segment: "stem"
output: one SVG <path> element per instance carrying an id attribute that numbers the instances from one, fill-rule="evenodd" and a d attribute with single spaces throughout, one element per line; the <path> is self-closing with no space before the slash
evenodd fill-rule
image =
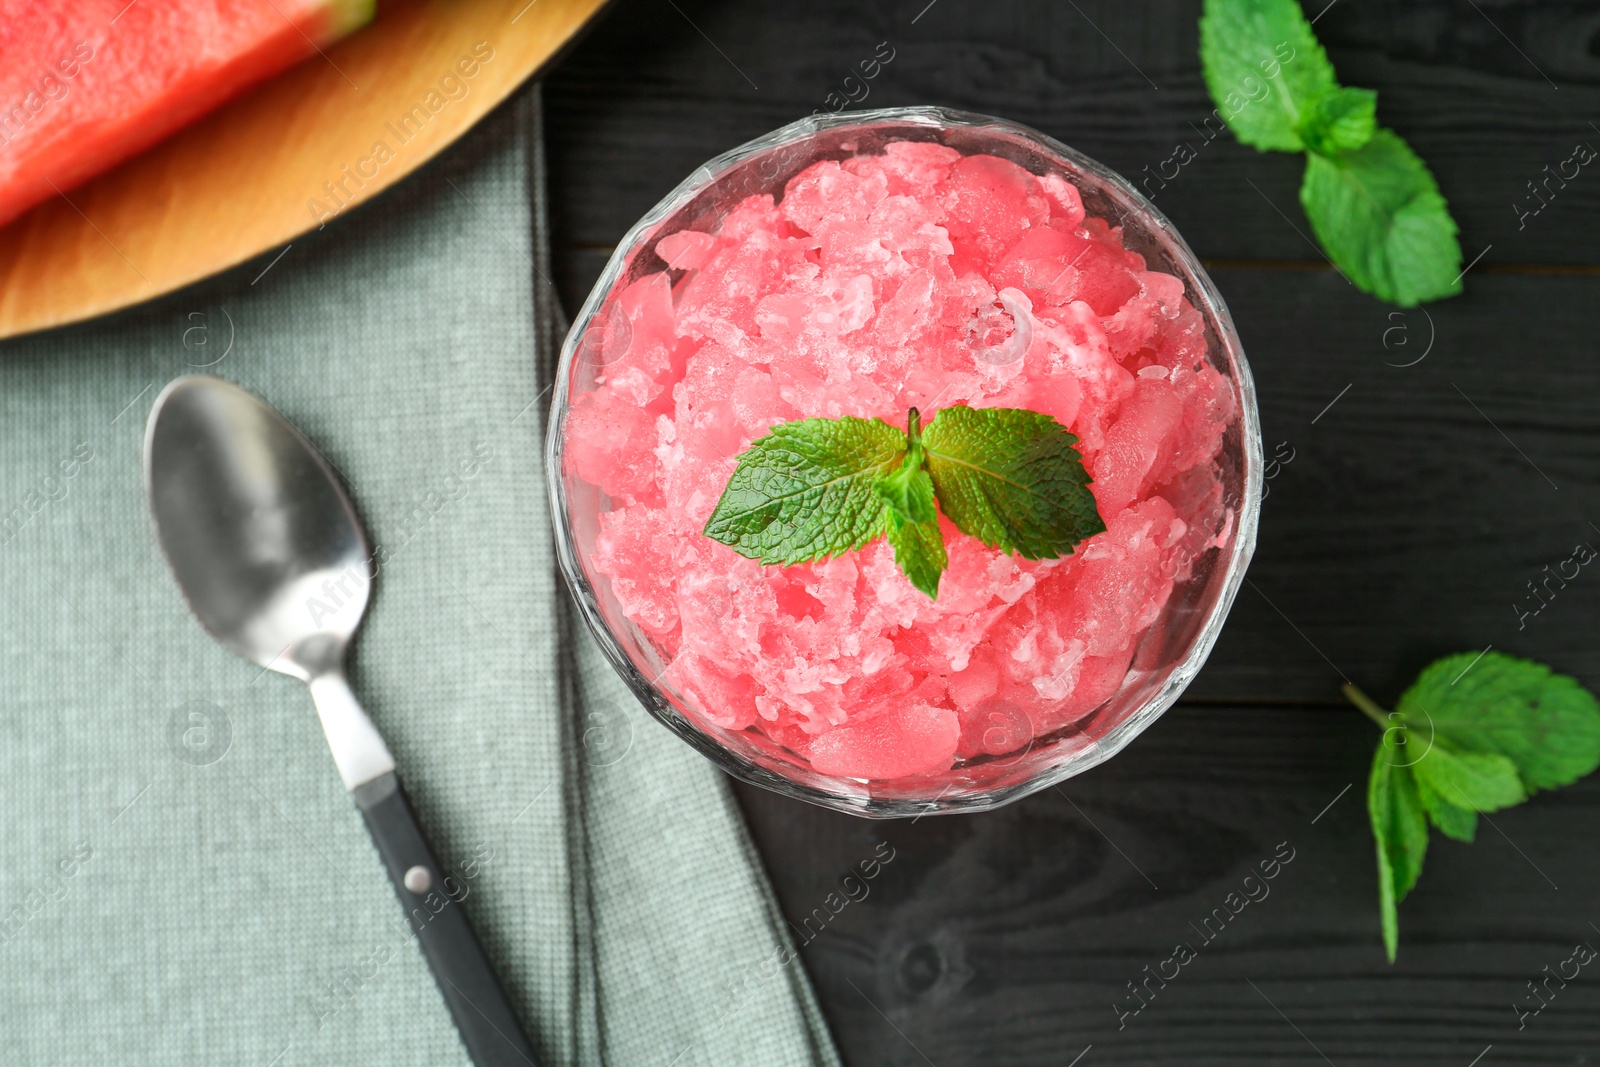
<path id="1" fill-rule="evenodd" d="M 925 454 L 921 438 L 921 423 L 920 414 L 917 408 L 911 407 L 908 412 L 907 434 L 908 440 L 908 449 L 903 465 L 908 469 L 914 470 L 923 466 Z"/>
<path id="2" fill-rule="evenodd" d="M 1345 697 L 1371 720 L 1382 728 L 1387 730 L 1392 724 L 1388 717 L 1389 713 L 1377 704 L 1353 683 L 1346 682 L 1341 687 L 1341 691 Z"/>

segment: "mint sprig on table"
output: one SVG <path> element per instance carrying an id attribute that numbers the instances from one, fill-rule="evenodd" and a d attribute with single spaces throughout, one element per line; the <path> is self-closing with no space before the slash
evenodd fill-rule
<path id="1" fill-rule="evenodd" d="M 1494 812 L 1522 802 L 1537 791 L 1567 785 L 1600 767 L 1600 703 L 1575 680 L 1537 663 L 1494 652 L 1457 654 L 1440 659 L 1423 670 L 1392 712 L 1386 712 L 1351 683 L 1341 687 L 1346 697 L 1384 730 L 1369 777 L 1368 810 L 1376 844 L 1382 933 L 1388 960 L 1394 962 L 1398 938 L 1398 904 L 1419 879 L 1428 843 L 1428 823 L 1450 838 L 1469 843 L 1474 839 L 1479 812 Z"/>
<path id="2" fill-rule="evenodd" d="M 887 536 L 899 567 L 919 590 L 934 598 L 948 559 L 938 520 L 939 510 L 961 531 L 994 548 L 1032 560 L 1068 555 L 1078 543 L 1104 530 L 1074 436 L 1048 415 L 1024 409 L 954 407 L 942 409 L 924 430 L 917 408 L 910 408 L 905 431 L 875 418 L 810 418 L 777 425 L 743 452 L 703 532 L 747 557 L 768 564 L 789 565 L 820 560 L 858 549 L 880 535 Z"/>
<path id="3" fill-rule="evenodd" d="M 1329 260 L 1358 288 L 1383 300 L 1406 307 L 1460 293 L 1461 256 L 1454 220 L 1430 170 L 1397 133 L 1376 124 L 1376 92 L 1339 86 L 1334 69 L 1296 0 L 1206 0 L 1200 24 L 1200 50 L 1205 79 L 1220 116 L 1241 142 L 1263 151 L 1306 152 L 1307 160 L 1300 201 Z"/>

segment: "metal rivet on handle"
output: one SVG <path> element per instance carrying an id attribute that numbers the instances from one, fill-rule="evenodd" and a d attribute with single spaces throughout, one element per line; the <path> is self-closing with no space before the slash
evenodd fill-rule
<path id="1" fill-rule="evenodd" d="M 432 883 L 431 873 L 426 867 L 419 865 L 409 868 L 403 875 L 403 885 L 409 891 L 416 894 L 426 893 L 430 888 Z"/>

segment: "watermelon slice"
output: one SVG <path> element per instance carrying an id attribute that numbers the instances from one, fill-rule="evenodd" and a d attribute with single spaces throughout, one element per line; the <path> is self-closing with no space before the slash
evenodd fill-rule
<path id="1" fill-rule="evenodd" d="M 371 20 L 374 0 L 0 0 L 0 224 L 145 148 L 251 86 L 318 52 L 323 46 Z"/>

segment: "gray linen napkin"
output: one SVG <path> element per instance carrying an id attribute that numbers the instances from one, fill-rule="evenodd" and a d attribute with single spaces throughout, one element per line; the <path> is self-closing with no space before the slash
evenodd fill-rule
<path id="1" fill-rule="evenodd" d="M 341 789 L 304 689 L 216 647 L 185 611 L 149 531 L 141 489 L 141 435 L 151 402 L 165 380 L 200 368 L 238 381 L 270 400 L 316 442 L 345 477 L 385 562 L 350 666 L 353 684 L 390 744 L 437 853 L 469 893 L 465 905 L 548 1067 L 596 1064 L 836 1064 L 838 1059 L 723 777 L 646 716 L 573 619 L 553 560 L 540 449 L 558 316 L 548 282 L 536 89 L 498 112 L 451 152 L 379 200 L 247 268 L 130 314 L 0 344 L 0 1044 L 0 1064 L 460 1064 L 466 1057 L 356 811 Z"/>

